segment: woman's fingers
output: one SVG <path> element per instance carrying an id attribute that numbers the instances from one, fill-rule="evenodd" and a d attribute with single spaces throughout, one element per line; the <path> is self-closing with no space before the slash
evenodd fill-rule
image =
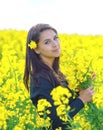
<path id="1" fill-rule="evenodd" d="M 93 86 L 90 86 L 88 89 L 92 97 L 94 94 L 94 90 Z"/>

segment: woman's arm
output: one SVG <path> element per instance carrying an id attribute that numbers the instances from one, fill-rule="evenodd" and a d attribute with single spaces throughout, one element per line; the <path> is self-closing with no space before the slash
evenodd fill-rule
<path id="1" fill-rule="evenodd" d="M 70 105 L 71 109 L 71 113 L 70 111 L 69 115 L 72 119 L 84 106 L 84 104 L 81 99 L 77 97 L 77 98 L 72 101 Z"/>
<path id="2" fill-rule="evenodd" d="M 51 83 L 46 79 L 42 77 L 41 76 L 38 80 L 39 84 L 39 87 L 35 87 L 34 83 L 32 81 L 30 87 L 30 91 L 31 99 L 34 104 L 37 104 L 37 101 L 41 98 L 46 98 L 51 104 L 52 102 L 52 107 L 54 107 L 52 98 L 50 94 L 51 90 L 52 92 L 53 87 Z M 71 114 L 69 114 L 71 118 L 77 114 L 84 106 L 84 105 L 83 101 L 79 98 L 75 98 L 77 99 L 72 100 L 71 104 L 69 104 L 71 108 L 72 111 L 73 109 L 73 111 L 69 113 Z M 54 111 L 54 108 L 53 109 Z"/>
<path id="3" fill-rule="evenodd" d="M 35 85 L 33 81 L 31 81 L 30 89 L 30 93 L 31 99 L 34 105 L 37 105 L 38 100 L 44 98 L 46 99 L 51 103 L 52 107 L 50 108 L 51 114 L 49 115 L 51 119 L 52 123 L 53 130 L 54 129 L 60 127 L 62 127 L 62 129 L 66 129 L 66 124 L 63 124 L 63 121 L 57 116 L 56 107 L 54 104 L 54 103 L 50 94 L 52 90 L 54 87 L 52 85 L 47 79 L 40 77 L 38 81 L 39 82 L 39 86 L 37 87 L 35 87 Z M 84 105 L 82 101 L 78 98 L 74 99 L 76 100 L 71 100 L 73 101 L 69 104 L 67 105 L 70 105 L 71 109 L 75 109 L 73 111 L 69 113 L 69 114 L 71 118 L 77 114 L 83 107 Z"/>

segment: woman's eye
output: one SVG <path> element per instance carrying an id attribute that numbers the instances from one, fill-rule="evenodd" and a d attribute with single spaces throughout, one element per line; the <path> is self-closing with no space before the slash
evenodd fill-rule
<path id="1" fill-rule="evenodd" d="M 48 44 L 52 43 L 52 39 L 49 39 L 45 41 L 44 44 Z M 54 36 L 53 40 L 58 40 L 58 36 Z"/>
<path id="2" fill-rule="evenodd" d="M 46 41 L 45 44 L 49 44 L 50 41 Z"/>

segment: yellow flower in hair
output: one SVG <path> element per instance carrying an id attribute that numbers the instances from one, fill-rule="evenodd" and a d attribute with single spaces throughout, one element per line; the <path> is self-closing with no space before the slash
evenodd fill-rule
<path id="1" fill-rule="evenodd" d="M 28 45 L 30 48 L 30 49 L 34 49 L 38 46 L 37 45 L 35 41 L 31 41 Z"/>

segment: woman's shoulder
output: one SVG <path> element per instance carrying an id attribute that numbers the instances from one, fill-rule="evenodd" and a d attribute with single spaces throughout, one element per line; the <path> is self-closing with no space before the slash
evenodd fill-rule
<path id="1" fill-rule="evenodd" d="M 33 78 L 30 80 L 30 86 L 39 87 L 43 87 L 44 88 L 50 86 L 52 87 L 52 85 L 50 81 L 46 78 L 42 76 L 38 76 L 35 81 Z"/>
<path id="2" fill-rule="evenodd" d="M 42 76 L 38 77 L 38 83 L 34 83 L 36 82 L 32 79 L 31 78 L 30 85 L 30 93 L 31 97 L 34 97 L 38 95 L 40 96 L 41 95 L 45 95 L 46 93 L 50 93 L 50 92 L 53 88 L 52 84 L 49 82 L 49 80 L 44 77 L 40 77 Z"/>

